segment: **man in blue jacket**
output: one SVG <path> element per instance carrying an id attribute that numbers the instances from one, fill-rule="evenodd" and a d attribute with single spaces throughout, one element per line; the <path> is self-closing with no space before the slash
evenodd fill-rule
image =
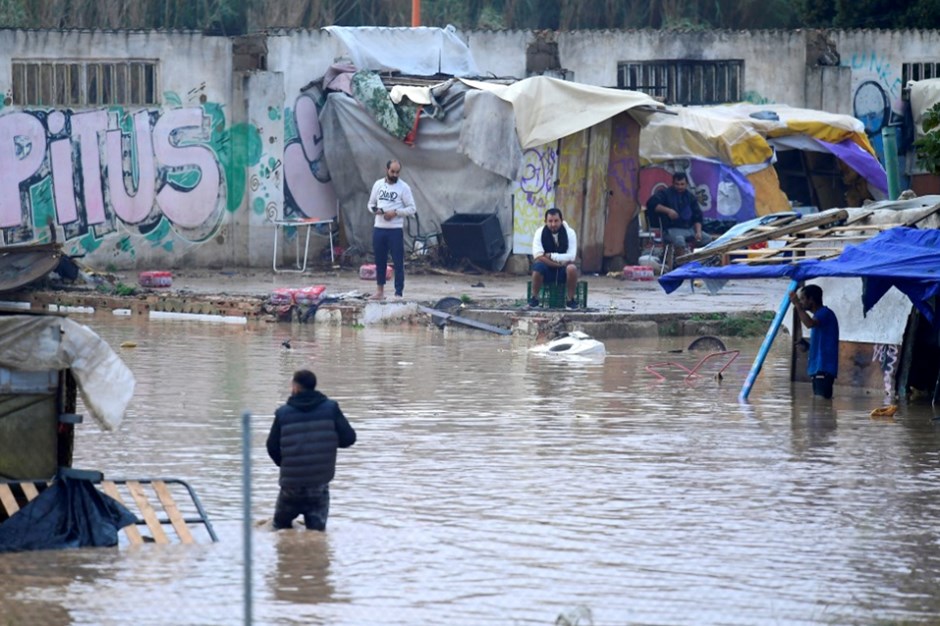
<path id="1" fill-rule="evenodd" d="M 675 172 L 672 177 L 672 186 L 658 190 L 647 202 L 647 215 L 657 214 L 664 230 L 663 237 L 679 249 L 686 250 L 687 241 L 695 241 L 695 247 L 705 246 L 713 239 L 702 230 L 703 214 L 696 197 L 688 187 L 688 178 L 685 172 Z"/>
<path id="2" fill-rule="evenodd" d="M 838 373 L 839 349 L 839 325 L 835 313 L 823 304 L 823 290 L 817 285 L 810 284 L 799 290 L 799 295 L 795 291 L 790 293 L 790 299 L 802 324 L 810 330 L 810 337 L 807 373 L 812 380 L 814 395 L 828 399 L 832 397 L 834 380 Z"/>
<path id="3" fill-rule="evenodd" d="M 316 390 L 317 378 L 310 370 L 297 370 L 292 379 L 292 392 L 286 404 L 278 408 L 266 444 L 269 456 L 280 469 L 279 489 L 273 522 L 275 530 L 291 528 L 294 518 L 303 514 L 306 529 L 324 531 L 329 511 L 329 483 L 334 477 L 338 449 L 352 446 L 356 441 L 356 434 L 336 402 Z"/>

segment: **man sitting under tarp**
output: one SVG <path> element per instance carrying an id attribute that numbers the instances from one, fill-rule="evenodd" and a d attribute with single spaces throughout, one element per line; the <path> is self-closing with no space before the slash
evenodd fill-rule
<path id="1" fill-rule="evenodd" d="M 675 172 L 672 177 L 672 186 L 660 189 L 649 198 L 646 205 L 648 215 L 656 214 L 659 218 L 663 232 L 663 239 L 680 250 L 685 250 L 692 241 L 695 247 L 700 247 L 708 244 L 713 238 L 702 230 L 703 215 L 695 195 L 688 190 L 688 178 L 685 172 Z"/>

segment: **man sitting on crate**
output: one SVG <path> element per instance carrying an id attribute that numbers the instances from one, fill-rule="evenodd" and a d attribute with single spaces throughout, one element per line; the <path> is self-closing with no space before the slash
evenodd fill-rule
<path id="1" fill-rule="evenodd" d="M 556 208 L 549 208 L 545 214 L 545 224 L 536 231 L 533 241 L 533 258 L 532 289 L 528 304 L 531 308 L 540 307 L 539 297 L 543 284 L 552 285 L 566 284 L 567 308 L 576 309 L 580 306 L 575 296 L 579 273 L 575 262 L 577 251 L 577 237 L 575 231 L 564 222 L 561 211 Z"/>

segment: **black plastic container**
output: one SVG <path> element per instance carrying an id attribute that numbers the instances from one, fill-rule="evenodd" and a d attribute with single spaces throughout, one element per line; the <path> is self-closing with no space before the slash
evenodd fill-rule
<path id="1" fill-rule="evenodd" d="M 505 252 L 505 240 L 497 216 L 493 214 L 466 214 L 456 213 L 441 224 L 444 241 L 452 257 L 459 259 L 465 258 L 473 262 L 481 264 L 489 264 Z"/>

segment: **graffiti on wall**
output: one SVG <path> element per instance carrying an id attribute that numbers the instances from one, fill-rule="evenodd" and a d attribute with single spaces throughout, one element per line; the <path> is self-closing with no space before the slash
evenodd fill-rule
<path id="1" fill-rule="evenodd" d="M 337 200 L 326 163 L 323 146 L 323 134 L 320 123 L 317 102 L 313 94 L 306 92 L 297 97 L 292 112 L 289 108 L 285 117 L 284 178 L 286 185 L 284 201 L 285 217 L 331 218 L 337 216 Z"/>
<path id="2" fill-rule="evenodd" d="M 96 251 L 107 238 L 114 238 L 114 256 L 134 256 L 142 238 L 147 245 L 171 252 L 175 241 L 204 242 L 217 232 L 227 211 L 235 211 L 241 202 L 245 181 L 232 173 L 242 171 L 256 151 L 249 147 L 260 143 L 247 128 L 226 128 L 221 105 L 205 104 L 198 106 L 128 112 L 119 107 L 93 110 L 7 110 L 0 115 L 0 228 L 5 244 L 49 240 L 49 225 L 59 228 L 72 256 Z"/>
<path id="3" fill-rule="evenodd" d="M 531 254 L 533 233 L 544 223 L 544 212 L 555 204 L 555 181 L 557 173 L 558 154 L 554 144 L 526 149 L 523 154 L 523 164 L 518 178 L 512 185 L 513 219 L 513 254 Z"/>
<path id="4" fill-rule="evenodd" d="M 843 56 L 843 64 L 851 68 L 853 96 L 852 101 L 853 115 L 863 122 L 866 131 L 879 157 L 883 160 L 881 129 L 891 124 L 899 124 L 903 116 L 901 68 L 893 66 L 889 58 L 875 51 L 862 51 Z"/>

